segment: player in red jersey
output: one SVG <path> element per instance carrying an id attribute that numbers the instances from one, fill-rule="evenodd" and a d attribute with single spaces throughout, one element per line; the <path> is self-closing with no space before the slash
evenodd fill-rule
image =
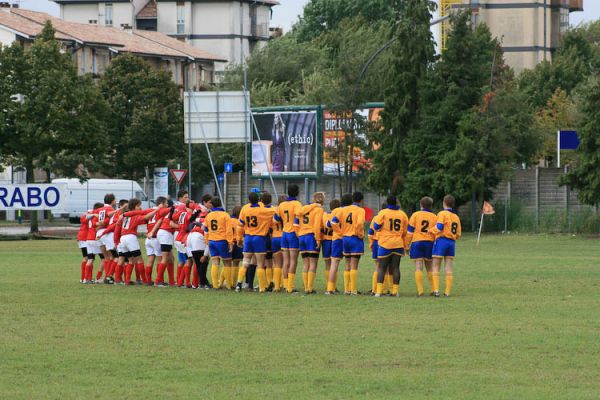
<path id="1" fill-rule="evenodd" d="M 204 234 L 204 219 L 207 215 L 207 211 L 201 207 L 199 214 L 197 211 L 193 214 L 188 227 L 189 232 L 186 245 L 188 252 L 188 256 L 192 257 L 195 265 L 192 283 L 192 288 L 203 289 L 210 289 L 211 287 L 207 279 L 206 274 L 208 266 L 208 255 L 209 251 Z"/>
<path id="2" fill-rule="evenodd" d="M 181 271 L 178 267 L 177 285 L 181 288 L 192 288 L 191 279 L 192 255 L 187 246 L 187 241 L 189 233 L 189 226 L 191 222 L 197 218 L 204 208 L 198 204 L 190 201 L 185 209 L 174 215 L 177 226 L 177 235 L 175 241 L 178 251 L 179 261 L 182 265 Z"/>
<path id="3" fill-rule="evenodd" d="M 102 272 L 105 272 L 105 278 L 109 277 L 113 258 L 113 254 L 110 250 L 114 250 L 114 243 L 112 235 L 103 235 L 104 231 L 112 221 L 115 213 L 116 200 L 114 194 L 106 194 L 104 197 L 104 206 L 95 211 L 98 217 L 96 232 L 96 239 L 99 244 L 101 252 L 99 256 L 102 260 L 96 276 L 96 283 L 101 283 Z"/>
<path id="4" fill-rule="evenodd" d="M 104 283 L 110 284 L 114 283 L 114 276 L 117 269 L 118 259 L 119 258 L 117 249 L 119 240 L 115 241 L 114 232 L 119 216 L 127 209 L 128 201 L 123 199 L 118 202 L 118 207 L 114 213 L 109 219 L 107 227 L 99 234 L 99 242 L 104 243 L 109 252 L 112 257 L 108 262 L 105 260 L 107 267 L 105 274 L 105 279 Z"/>
<path id="5" fill-rule="evenodd" d="M 96 203 L 93 208 L 93 212 L 88 220 L 88 227 L 86 241 L 87 253 L 87 257 L 86 268 L 84 278 L 82 283 L 86 284 L 95 283 L 92 279 L 93 275 L 93 266 L 96 255 L 100 255 L 101 253 L 100 247 L 98 242 L 96 239 L 96 229 L 98 221 L 98 216 L 95 211 L 103 207 L 103 203 Z"/>
<path id="6" fill-rule="evenodd" d="M 147 236 L 145 240 L 145 245 L 147 260 L 145 268 L 145 272 L 146 284 L 151 286 L 153 284 L 152 277 L 152 273 L 155 261 L 158 260 L 159 265 L 161 262 L 161 248 L 157 238 L 156 237 L 156 232 L 155 228 L 159 220 L 156 213 L 147 223 Z M 156 205 L 155 209 L 162 205 L 161 209 L 167 207 L 167 201 L 166 197 L 160 196 L 155 201 Z"/>
<path id="7" fill-rule="evenodd" d="M 86 267 L 88 258 L 87 257 L 87 244 L 88 220 L 92 218 L 92 210 L 88 210 L 85 214 L 81 215 L 80 220 L 80 227 L 77 236 L 78 246 L 80 249 L 83 257 L 80 268 L 81 272 L 80 283 L 84 283 Z"/>
<path id="8" fill-rule="evenodd" d="M 144 266 L 139 243 L 137 236 L 139 226 L 147 223 L 160 209 L 164 207 L 163 205 L 153 209 L 141 210 L 141 200 L 134 198 L 129 200 L 128 211 L 123 214 L 121 225 L 121 234 L 120 241 L 124 254 L 130 261 L 125 270 L 125 284 L 130 285 L 135 284 L 130 280 L 134 265 L 142 279 L 144 276 Z"/>

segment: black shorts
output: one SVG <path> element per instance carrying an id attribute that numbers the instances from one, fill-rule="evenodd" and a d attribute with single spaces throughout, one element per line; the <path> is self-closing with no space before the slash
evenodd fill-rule
<path id="1" fill-rule="evenodd" d="M 314 258 L 318 259 L 319 258 L 319 254 L 318 253 L 314 253 L 304 252 L 300 254 L 303 259 L 308 258 Z"/>
<path id="2" fill-rule="evenodd" d="M 172 251 L 173 245 L 163 244 L 161 244 L 161 252 L 168 252 Z"/>
<path id="3" fill-rule="evenodd" d="M 115 249 L 111 249 L 113 250 L 110 250 L 111 255 L 112 253 L 113 258 L 117 258 L 118 257 L 118 253 Z"/>
<path id="4" fill-rule="evenodd" d="M 141 250 L 137 250 L 130 252 L 126 253 L 128 258 L 140 257 L 142 255 Z"/>
<path id="5" fill-rule="evenodd" d="M 95 258 L 95 254 L 91 253 L 87 255 L 87 258 L 90 260 L 94 260 Z"/>
<path id="6" fill-rule="evenodd" d="M 268 260 L 272 260 L 273 258 L 273 253 L 270 251 L 269 250 L 266 254 L 266 259 Z"/>
<path id="7" fill-rule="evenodd" d="M 88 256 L 87 252 L 87 248 L 85 247 L 81 248 L 80 248 L 82 255 L 84 258 Z"/>

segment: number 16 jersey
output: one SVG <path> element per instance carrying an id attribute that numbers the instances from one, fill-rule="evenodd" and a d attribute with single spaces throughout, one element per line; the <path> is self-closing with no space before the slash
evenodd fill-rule
<path id="1" fill-rule="evenodd" d="M 404 240 L 407 233 L 408 225 L 408 217 L 403 211 L 394 207 L 385 209 L 379 212 L 379 214 L 374 218 L 373 223 L 374 229 L 378 232 L 378 244 L 379 246 L 389 250 L 405 248 L 405 244 Z"/>

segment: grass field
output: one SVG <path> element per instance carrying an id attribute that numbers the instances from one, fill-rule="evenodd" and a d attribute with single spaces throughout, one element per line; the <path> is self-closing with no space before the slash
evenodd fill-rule
<path id="1" fill-rule="evenodd" d="M 0 399 L 39 399 L 261 398 L 526 399 L 599 399 L 600 395 L 600 248 L 598 239 L 563 236 L 489 236 L 477 248 L 472 237 L 465 238 L 458 247 L 453 298 L 415 298 L 413 264 L 402 260 L 401 298 L 283 295 L 164 289 L 79 284 L 79 254 L 74 241 L 34 241 L 0 242 Z M 359 289 L 366 292 L 370 285 L 371 261 L 364 261 Z M 323 274 L 319 272 L 317 290 L 324 290 Z"/>

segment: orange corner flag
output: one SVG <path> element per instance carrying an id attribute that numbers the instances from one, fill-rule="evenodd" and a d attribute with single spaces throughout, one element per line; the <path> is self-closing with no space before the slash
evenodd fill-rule
<path id="1" fill-rule="evenodd" d="M 495 211 L 493 207 L 489 202 L 485 201 L 484 200 L 482 213 L 485 215 L 491 215 L 495 214 Z"/>

